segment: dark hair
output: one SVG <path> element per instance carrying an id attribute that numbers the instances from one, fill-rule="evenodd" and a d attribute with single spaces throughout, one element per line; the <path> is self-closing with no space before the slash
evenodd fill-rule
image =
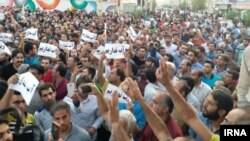
<path id="1" fill-rule="evenodd" d="M 153 83 L 157 81 L 156 74 L 155 76 L 156 70 L 155 68 L 148 68 L 146 72 L 146 77 L 150 83 Z"/>
<path id="2" fill-rule="evenodd" d="M 169 95 L 165 95 L 164 100 L 164 104 L 163 102 L 164 106 L 168 107 L 169 112 L 172 113 L 174 105 L 172 100 L 170 96 Z"/>
<path id="3" fill-rule="evenodd" d="M 119 77 L 120 75 L 120 80 L 121 82 L 125 80 L 126 77 L 124 71 L 122 69 L 116 68 L 116 73 Z"/>
<path id="4" fill-rule="evenodd" d="M 96 73 L 96 71 L 94 67 L 93 66 L 89 66 L 84 69 L 87 69 L 89 74 L 91 74 L 91 79 L 93 79 L 95 77 Z"/>
<path id="5" fill-rule="evenodd" d="M 237 71 L 233 70 L 227 70 L 227 73 L 232 75 L 233 80 L 238 80 L 239 76 L 239 73 Z"/>
<path id="6" fill-rule="evenodd" d="M 18 91 L 14 91 L 13 95 L 20 96 L 21 96 L 21 93 Z"/>
<path id="7" fill-rule="evenodd" d="M 197 49 L 201 51 L 199 52 L 205 53 L 205 51 L 204 47 L 200 46 L 197 46 Z"/>
<path id="8" fill-rule="evenodd" d="M 65 64 L 61 63 L 59 63 L 57 69 L 56 67 L 56 71 L 58 71 L 61 77 L 65 77 L 67 72 L 67 68 Z"/>
<path id="9" fill-rule="evenodd" d="M 206 63 L 211 65 L 211 66 L 213 70 L 215 66 L 213 62 L 209 60 L 206 60 L 204 64 Z"/>
<path id="10" fill-rule="evenodd" d="M 33 69 L 37 70 L 39 75 L 43 75 L 44 73 L 44 68 L 39 64 L 33 64 L 29 66 L 29 69 Z"/>
<path id="11" fill-rule="evenodd" d="M 41 91 L 42 92 L 44 90 L 48 90 L 50 87 L 54 93 L 56 91 L 54 86 L 52 84 L 48 83 L 43 83 L 45 84 L 41 84 L 38 88 L 38 92 L 41 97 L 42 95 Z"/>
<path id="12" fill-rule="evenodd" d="M 212 95 L 217 104 L 219 110 L 222 109 L 224 109 L 226 112 L 226 114 L 233 109 L 233 99 L 232 99 L 230 90 L 220 89 L 221 88 L 217 89 L 216 89 L 211 92 Z"/>
<path id="13" fill-rule="evenodd" d="M 224 61 L 226 61 L 228 65 L 229 59 L 229 57 L 227 55 L 223 54 L 220 55 L 216 58 L 221 57 L 222 57 Z"/>
<path id="14" fill-rule="evenodd" d="M 0 118 L 0 125 L 4 124 L 9 125 L 9 122 L 6 120 L 4 120 Z"/>
<path id="15" fill-rule="evenodd" d="M 166 53 L 167 58 L 168 56 L 168 61 L 170 62 L 174 62 L 174 58 L 172 54 Z"/>
<path id="16" fill-rule="evenodd" d="M 181 90 L 182 90 L 186 93 L 184 94 L 187 95 L 191 92 L 195 85 L 195 83 L 194 79 L 193 79 L 190 77 L 184 77 L 180 78 L 180 80 L 186 81 L 186 86 L 185 84 Z"/>
<path id="17" fill-rule="evenodd" d="M 24 51 L 27 55 L 32 49 L 33 51 L 33 47 L 34 43 L 30 42 L 25 42 L 24 49 Z"/>
<path id="18" fill-rule="evenodd" d="M 58 102 L 57 102 L 51 107 L 50 112 L 51 115 L 54 116 L 54 113 L 60 110 L 66 110 L 68 114 L 69 113 L 70 114 L 71 113 L 70 110 L 70 106 L 66 103 L 64 101 L 60 101 Z"/>
<path id="19" fill-rule="evenodd" d="M 16 49 L 12 51 L 12 58 L 16 57 L 18 53 L 19 54 L 20 53 L 24 56 L 25 56 L 24 52 L 18 49 Z"/>
<path id="20" fill-rule="evenodd" d="M 49 60 L 49 64 L 50 63 L 52 62 L 51 58 L 47 57 L 42 57 L 41 60 Z"/>
<path id="21" fill-rule="evenodd" d="M 196 50 L 192 49 L 188 51 L 191 52 L 192 52 L 197 59 L 198 57 L 198 52 Z"/>
<path id="22" fill-rule="evenodd" d="M 91 82 L 93 81 L 86 76 L 82 76 L 84 77 L 79 77 L 76 82 L 76 87 L 77 87 L 82 83 L 93 83 Z"/>
<path id="23" fill-rule="evenodd" d="M 6 81 L 0 80 L 0 99 L 2 99 L 2 97 L 3 97 L 5 93 L 8 88 L 8 85 Z"/>
<path id="24" fill-rule="evenodd" d="M 147 61 L 151 61 L 150 62 L 154 63 L 154 66 L 157 66 L 157 59 L 153 57 L 149 57 L 145 60 Z"/>

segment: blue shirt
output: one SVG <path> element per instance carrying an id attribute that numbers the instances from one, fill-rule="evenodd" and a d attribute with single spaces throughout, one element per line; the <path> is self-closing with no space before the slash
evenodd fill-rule
<path id="1" fill-rule="evenodd" d="M 31 65 L 34 64 L 39 64 L 39 57 L 36 55 L 31 58 L 26 56 L 24 58 L 24 63 L 27 64 Z"/>
<path id="2" fill-rule="evenodd" d="M 141 107 L 139 103 L 135 101 L 132 103 L 134 104 L 133 113 L 135 115 L 136 121 L 137 124 L 140 129 L 143 129 L 144 128 L 146 124 L 146 120 L 144 112 Z M 125 103 L 119 103 L 119 110 L 123 110 L 128 108 L 127 107 Z"/>
<path id="3" fill-rule="evenodd" d="M 191 68 L 190 69 L 191 71 L 197 69 L 202 70 L 203 69 L 203 65 L 201 64 L 197 61 L 196 63 L 192 64 Z"/>
<path id="4" fill-rule="evenodd" d="M 208 85 L 212 88 L 213 88 L 216 81 L 221 79 L 221 77 L 217 75 L 213 74 L 212 75 L 210 78 L 205 77 L 205 75 L 202 76 L 202 82 L 206 83 Z"/>
<path id="5" fill-rule="evenodd" d="M 51 115 L 49 111 L 44 107 L 41 108 L 35 112 L 34 116 L 35 120 L 35 124 L 39 126 L 45 131 L 49 129 L 50 127 L 51 129 L 52 124 L 52 120 L 53 120 Z"/>
<path id="6" fill-rule="evenodd" d="M 212 131 L 212 121 L 205 117 L 204 117 L 202 113 L 200 111 L 199 116 L 200 119 L 209 130 Z M 190 138 L 191 137 L 196 141 L 202 141 L 202 140 L 199 135 L 197 135 L 195 131 L 191 128 L 189 128 L 189 132 L 188 130 L 189 134 Z M 220 134 L 220 130 L 219 129 L 214 132 L 214 133 L 218 135 Z"/>

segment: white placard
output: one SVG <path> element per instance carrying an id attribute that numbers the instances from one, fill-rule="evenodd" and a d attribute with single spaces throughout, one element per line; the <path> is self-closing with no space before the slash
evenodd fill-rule
<path id="1" fill-rule="evenodd" d="M 0 20 L 4 20 L 5 18 L 5 14 L 1 12 L 0 13 Z"/>
<path id="2" fill-rule="evenodd" d="M 106 36 L 107 30 L 107 23 L 105 23 L 104 26 L 104 33 Z"/>
<path id="3" fill-rule="evenodd" d="M 127 32 L 132 40 L 135 41 L 138 36 L 134 30 L 132 26 L 130 26 L 127 31 Z"/>
<path id="4" fill-rule="evenodd" d="M 74 83 L 67 83 L 67 88 L 68 96 L 71 97 L 74 95 L 75 85 Z"/>
<path id="5" fill-rule="evenodd" d="M 29 28 L 31 29 L 27 29 L 25 32 L 25 38 L 27 39 L 38 40 L 38 29 L 36 28 Z"/>
<path id="6" fill-rule="evenodd" d="M 116 86 L 111 84 L 108 84 L 106 91 L 104 95 L 105 98 L 110 99 L 112 98 L 112 95 L 114 91 L 117 91 L 119 100 L 119 102 L 123 103 L 127 103 L 129 100 L 131 103 L 131 99 L 127 96 L 123 90 Z"/>
<path id="7" fill-rule="evenodd" d="M 6 54 L 11 55 L 11 51 L 9 49 L 4 43 L 5 42 L 0 41 L 0 53 L 8 53 Z"/>
<path id="8" fill-rule="evenodd" d="M 45 43 L 40 43 L 40 45 L 38 51 L 38 55 L 52 58 L 56 58 L 57 54 L 57 47 L 53 45 Z"/>
<path id="9" fill-rule="evenodd" d="M 29 72 L 25 72 L 27 73 L 22 74 L 19 76 L 19 80 L 17 84 L 10 84 L 9 88 L 20 92 L 22 95 L 27 105 L 29 105 L 34 94 L 39 83 L 39 82 L 33 74 Z"/>
<path id="10" fill-rule="evenodd" d="M 15 41 L 14 40 L 14 38 L 12 34 L 8 33 L 0 33 L 0 41 L 2 41 L 6 43 L 11 42 Z"/>
<path id="11" fill-rule="evenodd" d="M 74 42 L 65 42 L 61 40 L 59 40 L 59 46 L 61 49 L 72 50 L 74 48 L 75 44 Z"/>
<path id="12" fill-rule="evenodd" d="M 105 49 L 104 51 L 107 58 L 112 59 L 117 59 L 124 58 L 124 53 L 127 51 L 129 51 L 129 45 L 127 44 L 105 44 Z"/>
<path id="13" fill-rule="evenodd" d="M 91 32 L 85 29 L 82 30 L 81 40 L 88 42 L 92 42 L 92 44 L 95 40 L 96 42 L 95 38 L 96 40 L 97 34 Z"/>
<path id="14" fill-rule="evenodd" d="M 93 57 L 97 57 L 95 58 L 100 59 L 102 52 L 103 54 L 105 49 L 104 46 L 103 47 L 102 45 L 98 47 L 95 51 L 93 55 L 95 56 Z"/>

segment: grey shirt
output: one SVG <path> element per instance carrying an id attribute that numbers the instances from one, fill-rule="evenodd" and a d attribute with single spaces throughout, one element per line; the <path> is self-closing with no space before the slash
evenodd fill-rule
<path id="1" fill-rule="evenodd" d="M 71 131 L 66 138 L 65 141 L 91 141 L 91 139 L 88 133 L 85 129 L 79 127 L 79 126 L 72 124 L 72 129 Z M 48 141 L 50 132 L 51 132 L 51 128 L 46 131 L 45 132 L 45 136 L 44 141 Z"/>
<path id="2" fill-rule="evenodd" d="M 34 116 L 35 120 L 35 124 L 39 126 L 45 131 L 49 129 L 50 127 L 51 129 L 52 124 L 52 120 L 53 120 L 51 115 L 49 111 L 44 107 L 35 112 Z"/>

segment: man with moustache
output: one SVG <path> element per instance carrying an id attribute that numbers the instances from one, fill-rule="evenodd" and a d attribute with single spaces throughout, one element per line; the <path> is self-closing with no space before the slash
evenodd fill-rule
<path id="1" fill-rule="evenodd" d="M 11 76 L 17 73 L 18 67 L 22 65 L 24 61 L 24 56 L 25 56 L 24 52 L 20 51 L 22 50 L 16 49 L 12 52 L 12 63 L 7 64 L 3 66 L 1 71 L 0 72 L 0 78 L 7 81 Z"/>
<path id="2" fill-rule="evenodd" d="M 38 110 L 35 112 L 34 116 L 35 120 L 35 124 L 41 127 L 44 131 L 50 128 L 51 128 L 52 122 L 52 117 L 50 113 L 50 110 L 53 104 L 56 103 L 56 92 L 54 86 L 48 83 L 44 83 L 46 84 L 42 84 L 38 89 L 38 92 L 44 105 Z"/>
<path id="3" fill-rule="evenodd" d="M 220 125 L 224 120 L 227 115 L 233 108 L 233 100 L 230 94 L 231 94 L 230 90 L 229 90 L 226 88 L 220 88 L 212 91 L 205 99 L 203 103 L 202 110 L 202 111 L 199 115 L 200 120 L 205 124 L 208 129 L 214 133 L 219 135 L 220 131 Z M 189 132 L 189 136 L 195 139 L 195 141 L 201 141 L 201 139 L 190 127 Z"/>

